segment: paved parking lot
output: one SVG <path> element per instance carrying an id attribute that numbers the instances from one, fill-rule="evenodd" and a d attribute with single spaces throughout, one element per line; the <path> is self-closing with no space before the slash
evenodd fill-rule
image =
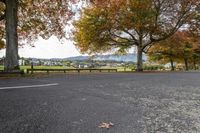
<path id="1" fill-rule="evenodd" d="M 97 74 L 70 74 L 36 78 L 26 78 L 4 79 L 0 79 L 0 133 L 200 133 L 200 73 L 111 73 Z M 115 125 L 109 129 L 99 128 L 98 126 L 103 122 L 111 122 Z"/>

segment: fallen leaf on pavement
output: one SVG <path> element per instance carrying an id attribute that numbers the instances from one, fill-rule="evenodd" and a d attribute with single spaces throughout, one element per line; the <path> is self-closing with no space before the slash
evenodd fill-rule
<path id="1" fill-rule="evenodd" d="M 108 123 L 103 122 L 97 127 L 102 128 L 104 128 L 108 129 L 112 127 L 113 125 L 114 127 L 114 124 L 110 122 Z"/>

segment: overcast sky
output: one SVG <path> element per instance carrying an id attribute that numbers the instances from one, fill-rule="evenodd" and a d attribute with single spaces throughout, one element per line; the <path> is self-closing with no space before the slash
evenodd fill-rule
<path id="1" fill-rule="evenodd" d="M 36 41 L 34 47 L 32 47 L 28 45 L 25 45 L 24 48 L 20 48 L 19 51 L 20 58 L 21 57 L 27 57 L 44 58 L 64 58 L 68 57 L 81 55 L 75 47 L 71 41 L 67 41 L 63 43 L 60 43 L 56 37 L 52 37 L 48 40 L 44 40 L 40 38 L 37 42 Z M 1 57 L 5 55 L 5 50 L 0 50 L 0 57 Z"/>
<path id="2" fill-rule="evenodd" d="M 64 58 L 73 56 L 77 56 L 81 55 L 75 47 L 72 42 L 73 41 L 65 41 L 64 43 L 60 43 L 56 37 L 52 37 L 48 40 L 45 40 L 41 38 L 36 42 L 35 43 L 34 47 L 29 46 L 29 45 L 24 46 L 24 48 L 19 48 L 19 56 L 22 57 L 26 57 L 43 58 Z M 83 3 L 85 2 L 80 2 L 77 4 L 72 5 L 72 10 L 77 13 L 74 18 L 76 21 L 79 17 L 78 9 L 79 10 L 83 7 L 87 5 Z M 0 50 L 0 57 L 1 57 L 5 56 L 5 50 Z M 69 31 L 73 27 L 71 26 L 66 26 L 66 30 Z"/>
<path id="3" fill-rule="evenodd" d="M 65 58 L 74 56 L 87 55 L 85 54 L 81 54 L 78 50 L 74 45 L 72 41 L 66 41 L 62 43 L 55 37 L 51 37 L 50 39 L 46 40 L 39 38 L 39 40 L 35 42 L 34 47 L 27 45 L 23 46 L 23 48 L 19 48 L 19 56 L 21 57 L 30 58 L 28 57 L 35 58 L 43 58 L 47 59 L 54 58 Z M 4 50 L 0 50 L 0 57 L 6 56 L 5 55 L 5 48 Z M 135 51 L 133 47 L 132 49 L 129 50 L 129 53 L 133 53 Z M 115 52 L 110 51 L 105 53 L 103 54 L 112 54 Z"/>
<path id="4" fill-rule="evenodd" d="M 74 46 L 72 41 L 66 41 L 62 43 L 55 37 L 51 37 L 50 39 L 46 40 L 39 38 L 39 40 L 34 43 L 34 47 L 28 46 L 30 45 L 25 45 L 23 48 L 19 48 L 19 56 L 21 57 L 30 58 L 28 57 L 37 58 L 48 58 L 46 59 L 53 58 L 64 58 L 69 57 L 83 55 L 79 53 L 78 49 Z M 76 5 L 74 5 L 73 9 L 74 11 L 78 11 L 77 9 L 81 9 L 81 6 L 87 6 L 83 3 L 79 3 Z M 0 57 L 6 56 L 5 55 L 5 48 L 4 50 L 0 50 Z M 77 13 L 74 18 L 76 20 L 80 17 L 79 13 L 77 12 Z M 66 26 L 66 30 L 69 31 L 73 27 L 71 26 Z M 111 54 L 114 52 L 107 52 L 104 54 Z M 133 49 L 128 52 L 132 52 Z"/>

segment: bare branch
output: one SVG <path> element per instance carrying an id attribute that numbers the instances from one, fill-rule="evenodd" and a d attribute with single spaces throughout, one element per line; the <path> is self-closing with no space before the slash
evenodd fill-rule
<path id="1" fill-rule="evenodd" d="M 143 46 L 143 50 L 147 48 L 145 47 L 147 47 L 153 43 L 161 41 L 166 39 L 173 35 L 176 31 L 178 31 L 179 28 L 183 25 L 185 21 L 188 17 L 186 14 L 190 11 L 190 7 L 189 9 L 182 13 L 183 14 L 179 17 L 177 22 L 175 26 L 174 25 L 174 29 L 173 27 L 170 32 L 167 34 L 157 39 L 153 38 L 153 33 L 150 33 L 150 42 L 146 44 Z"/>
<path id="2" fill-rule="evenodd" d="M 125 40 L 128 42 L 132 42 L 132 40 L 125 37 L 120 36 L 115 34 L 116 33 L 111 33 L 110 31 L 110 35 L 116 37 L 120 39 Z"/>
<path id="3" fill-rule="evenodd" d="M 132 37 L 132 39 L 136 42 L 134 43 L 138 43 L 136 37 L 135 39 L 135 35 L 134 37 L 128 30 L 123 29 L 123 31 Z"/>

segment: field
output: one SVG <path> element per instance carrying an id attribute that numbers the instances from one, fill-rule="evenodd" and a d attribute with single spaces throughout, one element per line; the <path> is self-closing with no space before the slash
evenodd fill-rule
<path id="1" fill-rule="evenodd" d="M 39 69 L 62 69 L 73 68 L 71 67 L 56 66 L 34 66 L 34 68 Z M 20 66 L 20 70 L 31 69 L 31 66 Z M 0 70 L 3 70 L 4 66 L 0 66 Z"/>
<path id="2" fill-rule="evenodd" d="M 59 66 L 34 66 L 35 69 L 72 69 L 73 67 Z M 128 71 L 132 71 L 132 69 L 130 68 L 119 67 L 115 68 L 115 67 L 110 68 L 106 67 L 105 69 L 116 69 L 120 72 Z M 24 70 L 26 73 L 26 69 L 31 69 L 31 66 L 20 66 L 20 70 Z M 0 68 L 0 70 L 3 70 L 4 68 L 5 67 L 1 65 Z M 104 69 L 103 67 L 102 69 Z"/>

